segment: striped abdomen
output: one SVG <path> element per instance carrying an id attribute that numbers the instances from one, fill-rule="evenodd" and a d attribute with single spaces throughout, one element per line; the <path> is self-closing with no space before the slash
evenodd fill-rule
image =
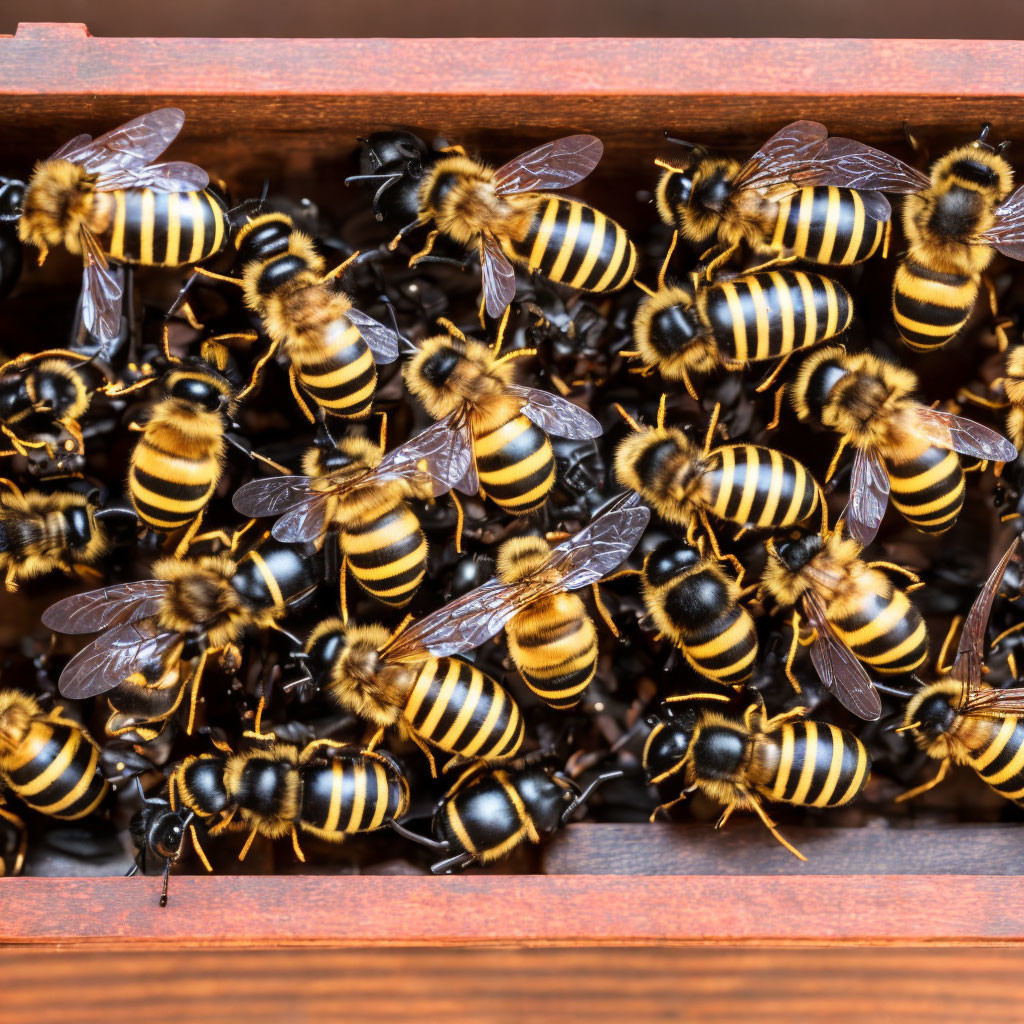
<path id="1" fill-rule="evenodd" d="M 596 629 L 581 599 L 573 593 L 561 593 L 544 598 L 520 610 L 506 626 L 509 653 L 523 679 L 533 692 L 552 707 L 562 710 L 577 706 L 596 671 L 598 653 Z"/>
<path id="2" fill-rule="evenodd" d="M 761 528 L 789 526 L 807 519 L 818 507 L 819 487 L 804 466 L 786 454 L 759 446 L 737 444 L 722 446 L 711 451 L 706 458 L 702 484 L 707 509 L 718 517 L 743 525 Z"/>
<path id="3" fill-rule="evenodd" d="M 132 453 L 129 470 L 129 491 L 132 502 L 140 518 L 152 529 L 162 532 L 169 532 L 189 524 L 203 511 L 213 494 L 220 479 L 224 445 L 220 420 L 216 417 L 217 431 L 202 438 L 176 428 L 169 419 L 147 425 Z"/>
<path id="4" fill-rule="evenodd" d="M 333 322 L 317 336 L 316 344 L 305 339 L 288 341 L 285 347 L 302 387 L 319 407 L 340 418 L 360 418 L 369 414 L 377 381 L 377 372 L 372 353 L 356 327 L 344 316 Z"/>
<path id="5" fill-rule="evenodd" d="M 909 461 L 898 463 L 886 460 L 885 465 L 890 481 L 890 500 L 903 516 L 920 531 L 931 534 L 942 534 L 954 525 L 964 503 L 965 495 L 965 480 L 959 456 L 954 452 L 924 443 L 922 450 Z"/>
<path id="6" fill-rule="evenodd" d="M 951 340 L 965 324 L 973 308 L 979 289 L 979 277 L 933 270 L 908 257 L 900 263 L 894 280 L 892 302 L 896 325 L 903 340 L 912 349 L 926 351 L 941 347 Z"/>
<path id="7" fill-rule="evenodd" d="M 524 840 L 540 841 L 540 836 L 520 796 L 506 772 L 498 771 L 474 782 L 445 801 L 437 813 L 436 830 L 439 837 L 448 841 L 452 849 L 472 853 L 479 862 L 484 863 L 497 860 Z"/>
<path id="8" fill-rule="evenodd" d="M 988 734 L 985 743 L 971 750 L 969 763 L 984 781 L 1004 798 L 1019 802 L 1024 798 L 1024 720 L 1014 715 L 1001 715 L 984 720 Z M 982 719 L 972 715 L 972 735 L 978 735 Z"/>
<path id="9" fill-rule="evenodd" d="M 517 515 L 528 514 L 544 504 L 554 484 L 556 471 L 553 449 L 547 435 L 524 415 L 518 414 L 486 433 L 474 433 L 474 450 L 481 491 L 507 513 Z"/>
<path id="10" fill-rule="evenodd" d="M 503 240 L 502 245 L 507 256 L 551 280 L 579 290 L 594 292 L 615 291 L 631 281 L 636 270 L 637 256 L 635 247 L 622 227 L 599 211 L 576 200 L 544 195 L 538 198 L 535 215 L 522 241 Z"/>
<path id="11" fill-rule="evenodd" d="M 177 193 L 165 193 L 144 189 L 127 189 L 107 193 L 112 204 L 110 225 L 101 237 L 101 244 L 110 256 L 121 262 L 151 266 L 180 266 L 202 261 L 220 250 L 230 232 L 226 208 L 220 199 L 210 191 Z"/>
<path id="12" fill-rule="evenodd" d="M 502 686 L 469 663 L 455 658 L 428 658 L 419 665 L 402 714 L 405 722 L 417 735 L 447 752 L 470 758 L 500 760 L 514 757 L 523 743 L 524 723 L 518 706 Z"/>
<path id="13" fill-rule="evenodd" d="M 792 270 L 753 274 L 714 284 L 698 296 L 700 317 L 710 328 L 720 354 L 727 360 L 742 363 L 779 357 L 800 348 L 812 346 L 846 330 L 852 318 L 853 308 L 851 296 L 843 286 L 821 275 Z"/>
<path id="14" fill-rule="evenodd" d="M 375 506 L 372 514 L 353 521 L 341 516 L 344 529 L 341 535 L 341 544 L 348 566 L 362 587 L 371 595 L 385 604 L 397 607 L 405 604 L 410 600 L 427 571 L 427 543 L 418 519 L 403 499 L 396 498 L 389 501 L 383 496 L 381 506 Z"/>
<path id="15" fill-rule="evenodd" d="M 183 698 L 190 675 L 176 653 L 172 653 L 151 670 L 141 670 L 133 673 L 106 696 L 111 712 L 106 724 L 106 731 L 109 736 L 135 738 L 134 742 L 150 742 L 162 733 L 170 717 L 175 713 Z"/>
<path id="16" fill-rule="evenodd" d="M 4 780 L 11 791 L 33 809 L 48 816 L 64 820 L 79 819 L 96 810 L 108 792 L 108 784 L 99 771 L 99 749 L 79 725 L 68 720 L 38 717 L 33 720 L 19 747 L 4 762 Z"/>
<path id="17" fill-rule="evenodd" d="M 920 614 L 903 591 L 893 586 L 887 577 L 876 570 L 870 570 L 859 587 L 856 609 L 844 615 L 838 615 L 834 604 L 826 608 L 826 615 L 836 632 L 859 660 L 879 674 L 889 675 L 913 672 L 924 664 L 928 650 L 928 634 Z"/>
<path id="18" fill-rule="evenodd" d="M 798 257 L 817 264 L 846 265 L 862 262 L 872 256 L 887 238 L 890 228 L 890 221 L 877 220 L 867 212 L 861 195 L 854 190 L 829 186 L 808 186 L 776 201 L 778 213 L 769 246 L 772 250 L 789 252 Z"/>
<path id="19" fill-rule="evenodd" d="M 328 841 L 339 842 L 347 835 L 376 830 L 403 816 L 409 807 L 409 789 L 405 778 L 385 759 L 368 751 L 360 754 L 336 754 L 328 757 L 326 763 L 314 762 L 301 766 L 302 792 L 299 826 L 302 830 Z"/>
<path id="20" fill-rule="evenodd" d="M 807 806 L 830 807 L 846 804 L 862 790 L 869 777 L 870 762 L 865 746 L 853 734 L 829 724 L 809 721 L 799 721 L 783 725 L 769 735 L 757 738 L 753 764 L 766 766 L 768 778 L 756 779 L 756 789 L 767 798 L 774 801 Z"/>

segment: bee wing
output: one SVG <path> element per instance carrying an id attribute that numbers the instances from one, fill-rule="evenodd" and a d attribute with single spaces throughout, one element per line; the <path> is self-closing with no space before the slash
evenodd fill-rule
<path id="1" fill-rule="evenodd" d="M 930 178 L 898 158 L 873 147 L 847 138 L 834 137 L 826 140 L 815 155 L 809 166 L 799 169 L 792 180 L 798 185 L 830 185 L 861 190 L 902 193 L 919 192 L 930 186 Z"/>
<path id="2" fill-rule="evenodd" d="M 104 357 L 108 354 L 109 345 L 119 336 L 121 325 L 121 315 L 124 280 L 123 268 L 119 265 L 111 266 L 93 234 L 84 228 L 80 231 L 84 260 L 81 297 L 82 311 L 82 320 L 85 327 L 98 340 Z"/>
<path id="3" fill-rule="evenodd" d="M 457 411 L 437 423 L 436 428 L 442 432 L 443 441 L 435 451 L 429 444 L 423 455 L 432 476 L 438 479 L 454 480 L 453 488 L 468 496 L 476 495 L 479 490 L 479 481 L 475 461 L 472 436 L 466 423 L 459 423 L 460 415 Z"/>
<path id="4" fill-rule="evenodd" d="M 1009 440 L 998 433 L 969 419 L 940 410 L 921 406 L 915 410 L 917 432 L 936 445 L 964 455 L 1001 462 L 1013 461 L 1018 455 L 1017 449 Z"/>
<path id="5" fill-rule="evenodd" d="M 873 541 L 882 521 L 889 499 L 890 481 L 883 462 L 874 451 L 858 449 L 855 457 L 850 486 L 850 498 L 847 510 L 847 530 L 850 536 L 865 546 Z"/>
<path id="6" fill-rule="evenodd" d="M 284 543 L 305 543 L 317 541 L 326 531 L 329 525 L 327 514 L 331 492 L 315 492 L 289 510 L 274 523 L 271 532 L 275 539 Z"/>
<path id="7" fill-rule="evenodd" d="M 736 188 L 764 190 L 772 186 L 790 181 L 797 171 L 810 165 L 827 139 L 827 129 L 818 122 L 802 120 L 790 124 L 781 129 L 765 142 L 742 167 L 735 180 Z"/>
<path id="8" fill-rule="evenodd" d="M 166 581 L 153 579 L 110 586 L 71 596 L 55 603 L 44 611 L 41 618 L 44 625 L 54 631 L 69 634 L 90 633 L 146 618 L 156 614 L 169 586 Z"/>
<path id="9" fill-rule="evenodd" d="M 307 476 L 286 475 L 258 479 L 248 482 L 237 489 L 232 498 L 232 503 L 235 510 L 248 518 L 259 518 L 279 515 L 298 505 L 311 494 L 311 478 Z"/>
<path id="10" fill-rule="evenodd" d="M 1003 254 L 1015 260 L 1024 260 L 1024 186 L 1021 186 L 1012 193 L 1006 201 L 997 210 L 993 226 L 982 236 L 983 240 L 993 245 Z"/>
<path id="11" fill-rule="evenodd" d="M 488 315 L 495 319 L 499 318 L 514 299 L 516 293 L 515 272 L 511 264 L 493 235 L 486 231 L 481 234 L 481 249 L 480 253 L 483 291 L 486 311 Z"/>
<path id="12" fill-rule="evenodd" d="M 428 427 L 397 448 L 384 456 L 374 473 L 377 478 L 400 478 L 416 480 L 430 480 L 434 496 L 444 494 L 462 481 L 473 462 L 472 447 L 453 437 L 453 432 L 464 439 L 463 435 L 448 425 L 445 420 Z"/>
<path id="13" fill-rule="evenodd" d="M 176 192 L 201 191 L 209 185 L 209 175 L 205 170 L 191 163 L 176 161 L 149 165 L 139 168 L 131 168 L 116 170 L 100 176 L 96 183 L 96 190 L 107 192 L 119 189 L 136 188 L 148 188 L 154 191 L 167 193 Z"/>
<path id="14" fill-rule="evenodd" d="M 346 315 L 349 321 L 356 327 L 372 353 L 375 363 L 384 364 L 395 361 L 399 356 L 399 337 L 395 331 L 362 312 L 353 308 Z"/>
<path id="15" fill-rule="evenodd" d="M 824 604 L 815 593 L 804 594 L 803 611 L 808 622 L 816 631 L 817 635 L 810 647 L 811 660 L 823 683 L 842 705 L 867 722 L 877 720 L 881 713 L 881 701 L 865 668 L 849 648 L 834 631 L 826 616 Z"/>
<path id="16" fill-rule="evenodd" d="M 125 623 L 107 631 L 88 645 L 67 663 L 57 684 L 61 694 L 71 699 L 83 699 L 101 694 L 122 684 L 129 675 L 164 657 L 181 641 L 180 634 L 159 630 L 154 621 L 147 619 L 140 622 Z"/>
<path id="17" fill-rule="evenodd" d="M 589 413 L 562 397 L 540 390 L 513 384 L 505 386 L 507 391 L 523 400 L 522 413 L 548 434 L 571 439 L 589 439 L 601 436 L 602 428 L 598 420 Z"/>
<path id="18" fill-rule="evenodd" d="M 1008 549 L 990 575 L 970 609 L 960 636 L 957 653 L 951 672 L 952 677 L 961 682 L 961 694 L 957 707 L 963 707 L 972 698 L 981 680 L 985 647 L 985 635 L 992 605 L 1006 568 L 1016 553 L 1019 538 L 1015 538 Z"/>
<path id="19" fill-rule="evenodd" d="M 1024 688 L 1013 688 L 976 690 L 970 695 L 959 709 L 961 713 L 980 712 L 998 712 L 1004 714 L 1024 714 Z"/>
<path id="20" fill-rule="evenodd" d="M 561 138 L 537 147 L 518 156 L 495 171 L 495 193 L 504 196 L 530 191 L 564 189 L 584 179 L 594 170 L 603 154 L 603 143 L 593 135 L 581 134 Z"/>

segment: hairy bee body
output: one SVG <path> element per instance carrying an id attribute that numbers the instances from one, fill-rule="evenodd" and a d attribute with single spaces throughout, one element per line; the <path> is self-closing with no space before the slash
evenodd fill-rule
<path id="1" fill-rule="evenodd" d="M 660 631 L 671 639 L 695 671 L 707 678 L 726 685 L 742 685 L 750 681 L 758 649 L 757 633 L 752 616 L 738 603 L 739 587 L 713 560 L 705 559 L 694 546 L 668 539 L 647 556 L 642 573 L 642 583 L 645 606 Z"/>
<path id="2" fill-rule="evenodd" d="M 403 735 L 416 737 L 464 759 L 503 760 L 516 756 L 524 737 L 524 723 L 518 707 L 504 687 L 472 665 L 457 658 L 424 656 L 408 662 L 388 662 L 378 654 L 390 638 L 387 630 L 379 626 L 346 627 L 340 620 L 326 620 L 316 628 L 306 643 L 312 669 L 327 681 L 327 692 L 338 704 L 384 728 L 396 726 Z"/>
<path id="3" fill-rule="evenodd" d="M 105 727 L 107 735 L 138 743 L 150 743 L 162 734 L 168 722 L 180 705 L 185 694 L 188 675 L 182 670 L 180 649 L 158 663 L 132 673 L 106 697 L 110 712 Z"/>
<path id="4" fill-rule="evenodd" d="M 62 716 L 60 707 L 45 714 L 34 699 L 24 694 L 11 690 L 0 692 L 0 778 L 6 787 L 30 807 L 47 816 L 63 820 L 77 820 L 95 811 L 108 794 L 109 786 L 99 771 L 100 749 L 80 724 Z"/>
<path id="5" fill-rule="evenodd" d="M 474 428 L 474 450 L 482 493 L 506 512 L 515 515 L 526 515 L 544 505 L 555 481 L 556 465 L 550 440 L 543 430 L 521 413 L 517 413 L 509 419 L 492 427 Z"/>
<path id="6" fill-rule="evenodd" d="M 1024 345 L 1017 345 L 1007 350 L 1005 368 L 1002 383 L 1009 406 L 1007 413 L 1006 426 L 1010 439 L 1019 451 L 1024 450 Z"/>
<path id="7" fill-rule="evenodd" d="M 902 461 L 886 460 L 891 489 L 890 496 L 894 507 L 919 531 L 931 534 L 942 534 L 951 528 L 957 520 L 965 500 L 965 481 L 960 459 L 956 453 L 922 441 L 917 445 L 918 453 Z"/>

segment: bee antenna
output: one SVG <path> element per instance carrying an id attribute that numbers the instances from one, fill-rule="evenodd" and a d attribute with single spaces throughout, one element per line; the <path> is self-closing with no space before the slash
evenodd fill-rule
<path id="1" fill-rule="evenodd" d="M 0 214 L 0 222 L 14 222 L 19 220 L 21 216 L 21 212 L 14 212 L 10 213 L 6 213 Z"/>
<path id="2" fill-rule="evenodd" d="M 991 123 L 985 122 L 982 126 L 979 134 L 977 140 L 979 144 L 985 145 L 987 137 L 991 130 Z"/>
<path id="3" fill-rule="evenodd" d="M 379 173 L 377 174 L 368 174 L 352 175 L 345 178 L 343 183 L 347 186 L 353 182 L 364 182 L 387 181 L 392 179 L 396 179 L 400 176 L 392 173 Z"/>
<path id="4" fill-rule="evenodd" d="M 621 768 L 603 773 L 597 777 L 584 789 L 579 793 L 562 814 L 560 824 L 565 825 L 576 810 L 587 801 L 596 789 L 610 781 L 623 777 L 625 773 Z"/>
<path id="5" fill-rule="evenodd" d="M 671 135 L 668 129 L 665 129 L 663 133 L 666 141 L 692 150 L 699 148 L 698 144 L 687 141 Z"/>
<path id="6" fill-rule="evenodd" d="M 1003 155 L 1009 149 L 1011 144 L 1011 140 L 1007 139 L 998 144 L 995 148 L 996 154 Z"/>

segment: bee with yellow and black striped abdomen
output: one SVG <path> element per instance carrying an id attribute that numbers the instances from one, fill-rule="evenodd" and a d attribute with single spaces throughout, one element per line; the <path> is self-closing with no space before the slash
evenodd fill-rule
<path id="1" fill-rule="evenodd" d="M 550 706 L 563 711 L 579 705 L 597 669 L 598 647 L 596 626 L 576 591 L 595 584 L 625 560 L 640 539 L 651 513 L 631 494 L 553 550 L 545 538 L 528 536 L 509 538 L 498 548 L 496 576 L 409 627 L 417 640 L 435 655 L 451 656 L 476 649 L 505 628 L 510 656 L 527 686 Z"/>
<path id="2" fill-rule="evenodd" d="M 237 662 L 237 647 L 248 630 L 279 631 L 294 646 L 299 643 L 278 624 L 289 609 L 315 590 L 321 574 L 317 558 L 266 536 L 241 558 L 225 554 L 186 559 L 164 559 L 154 566 L 154 579 L 115 585 L 63 599 L 45 610 L 42 623 L 57 632 L 79 634 L 105 630 L 100 636 L 71 659 L 59 677 L 60 692 L 72 699 L 87 698 L 123 686 L 140 691 L 122 699 L 135 727 L 147 720 L 144 713 L 156 707 L 169 716 L 179 705 L 182 694 L 174 688 L 187 685 L 191 689 L 189 732 L 193 724 L 203 670 L 212 654 Z M 190 672 L 185 671 L 184 660 L 197 659 Z M 176 669 L 177 679 L 167 673 Z"/>
<path id="3" fill-rule="evenodd" d="M 348 625 L 340 619 L 328 619 L 317 626 L 307 641 L 308 666 L 316 680 L 335 703 L 377 726 L 380 734 L 391 727 L 418 745 L 435 769 L 429 744 L 464 760 L 504 761 L 517 756 L 526 730 L 518 704 L 503 686 L 470 663 L 432 652 L 429 636 L 425 642 L 415 624 L 396 633 L 380 625 Z M 438 638 L 436 646 L 440 649 L 444 639 Z M 428 622 L 430 633 L 436 623 Z"/>
<path id="4" fill-rule="evenodd" d="M 204 170 L 184 162 L 152 163 L 178 135 L 184 122 L 184 113 L 175 107 L 153 110 L 95 139 L 83 134 L 73 139 L 35 167 L 20 205 L 18 224 L 19 238 L 40 250 L 40 263 L 56 245 L 84 258 L 82 323 L 98 342 L 104 356 L 120 333 L 124 278 L 121 264 L 152 266 L 182 266 L 198 262 L 218 252 L 229 236 L 226 205 L 207 188 L 210 179 Z"/>
<path id="5" fill-rule="evenodd" d="M 77 820 L 97 811 L 109 792 L 109 787 L 99 770 L 100 749 L 81 724 L 65 716 L 59 705 L 46 714 L 32 696 L 13 690 L 0 691 L 0 783 L 32 809 L 47 816 L 63 820 Z"/>
<path id="6" fill-rule="evenodd" d="M 876 720 L 881 714 L 881 700 L 868 672 L 887 677 L 915 672 L 927 660 L 928 634 L 924 620 L 903 589 L 896 588 L 882 569 L 905 573 L 917 586 L 921 583 L 912 572 L 888 562 L 863 562 L 859 542 L 843 534 L 841 521 L 833 530 L 817 534 L 798 531 L 778 543 L 770 539 L 766 545 L 769 556 L 762 579 L 762 590 L 781 608 L 792 608 L 793 638 L 786 664 L 787 676 L 800 692 L 791 668 L 800 636 L 801 613 L 811 628 L 810 657 L 823 683 L 844 706 L 865 720 Z"/>
<path id="7" fill-rule="evenodd" d="M 483 304 L 490 317 L 500 317 L 516 295 L 514 264 L 576 290 L 601 293 L 619 290 L 632 280 L 637 260 L 636 249 L 623 228 L 598 210 L 577 200 L 546 194 L 545 190 L 564 189 L 582 180 L 595 168 L 603 152 L 602 142 L 592 135 L 576 135 L 556 140 L 524 153 L 496 170 L 465 155 L 461 147 L 454 147 L 424 168 L 418 191 L 418 217 L 391 242 L 392 249 L 406 231 L 431 223 L 435 226 L 422 250 L 410 262 L 411 266 L 428 255 L 439 232 L 461 245 L 479 249 L 482 275 Z"/>
<path id="8" fill-rule="evenodd" d="M 697 399 L 692 377 L 709 374 L 722 367 L 732 372 L 752 363 L 776 359 L 780 361 L 770 379 L 774 378 L 792 352 L 815 345 L 847 330 L 853 315 L 852 297 L 841 284 L 819 274 L 796 270 L 777 270 L 745 275 L 709 284 L 697 282 L 694 288 L 678 285 L 660 286 L 639 303 L 633 326 L 636 354 L 646 367 L 657 369 L 666 380 L 682 380 L 693 398 Z"/>
<path id="9" fill-rule="evenodd" d="M 336 446 L 325 439 L 306 452 L 303 461 L 304 476 L 275 477 L 251 481 L 238 490 L 233 499 L 235 509 L 248 517 L 280 515 L 271 532 L 280 541 L 294 543 L 321 543 L 328 528 L 336 527 L 342 556 L 341 577 L 342 604 L 345 609 L 345 575 L 348 568 L 366 592 L 385 604 L 400 608 L 411 599 L 427 569 L 427 542 L 420 522 L 407 503 L 412 499 L 424 500 L 444 494 L 465 475 L 471 456 L 465 448 L 451 448 L 449 431 L 436 423 L 385 456 L 385 428 L 382 424 L 380 444 L 358 437 L 343 438 Z"/>
<path id="10" fill-rule="evenodd" d="M 25 859 L 28 835 L 23 820 L 0 803 L 0 878 L 13 877 L 21 873 Z"/>
<path id="11" fill-rule="evenodd" d="M 951 666 L 938 665 L 939 679 L 921 687 L 907 703 L 902 730 L 910 733 L 917 747 L 942 763 L 934 779 L 901 795 L 898 800 L 908 800 L 929 790 L 941 782 L 952 765 L 970 766 L 995 793 L 1024 807 L 1024 688 L 996 689 L 983 682 L 987 627 L 991 608 L 1006 569 L 1015 559 L 1020 543 L 1015 539 L 982 588 L 964 624 L 955 659 Z"/>
<path id="12" fill-rule="evenodd" d="M 710 267 L 726 262 L 744 243 L 753 251 L 778 260 L 798 259 L 822 265 L 848 265 L 862 262 L 889 244 L 891 209 L 887 200 L 879 192 L 831 186 L 826 173 L 833 163 L 844 169 L 848 161 L 843 144 L 858 145 L 841 138 L 828 139 L 826 127 L 813 121 L 797 121 L 776 132 L 747 162 L 711 155 L 701 147 L 683 143 L 691 152 L 682 160 L 656 160 L 663 171 L 654 196 L 661 219 L 689 242 L 700 245 L 716 241 L 720 251 Z"/>
<path id="13" fill-rule="evenodd" d="M 556 481 L 556 463 L 548 434 L 574 439 L 595 438 L 603 432 L 598 420 L 561 396 L 513 383 L 511 359 L 534 354 L 530 349 L 513 349 L 499 357 L 508 317 L 505 311 L 493 347 L 467 338 L 449 321 L 440 321 L 447 333 L 425 339 L 403 371 L 407 387 L 434 419 L 445 423 L 451 434 L 451 444 L 472 453 L 467 472 L 455 489 L 471 496 L 481 492 L 507 513 L 524 516 L 544 505 Z"/>
<path id="14" fill-rule="evenodd" d="M 828 474 L 829 478 L 843 449 L 849 443 L 856 451 L 847 513 L 848 531 L 862 545 L 874 540 L 890 496 L 897 509 L 915 527 L 925 533 L 942 534 L 954 525 L 964 502 L 964 477 L 958 454 L 1002 462 L 1015 460 L 1018 451 L 1006 438 L 971 420 L 924 406 L 911 397 L 918 385 L 914 373 L 868 353 L 849 354 L 837 346 L 814 353 L 802 364 L 791 399 L 799 417 L 837 431 L 843 440 Z"/>

